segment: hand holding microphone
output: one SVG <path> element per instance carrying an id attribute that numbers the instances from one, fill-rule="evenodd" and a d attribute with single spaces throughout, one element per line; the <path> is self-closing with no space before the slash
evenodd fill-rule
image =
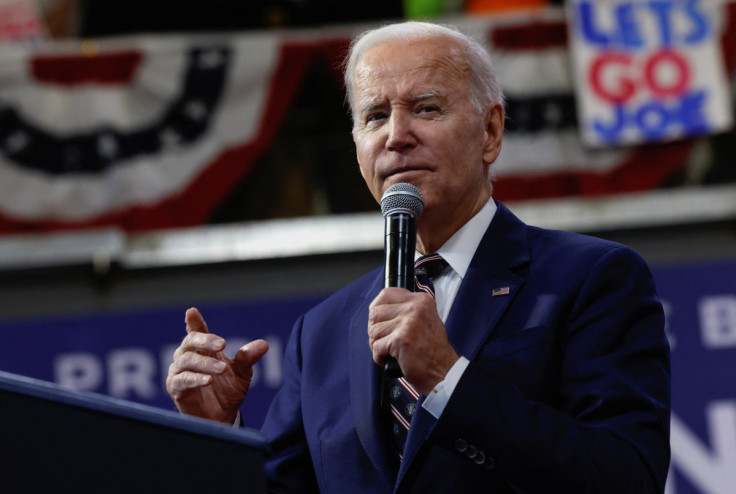
<path id="1" fill-rule="evenodd" d="M 391 186 L 386 190 L 381 199 L 381 209 L 385 219 L 385 280 L 384 287 L 400 287 L 414 292 L 414 257 L 416 246 L 416 223 L 424 208 L 424 202 L 420 191 L 413 185 L 406 183 L 398 183 Z M 384 371 L 391 377 L 401 377 L 402 373 L 397 361 L 391 357 L 386 357 Z"/>
<path id="2" fill-rule="evenodd" d="M 437 312 L 435 299 L 425 294 L 414 293 L 414 264 L 417 218 L 422 214 L 424 207 L 422 195 L 414 185 L 400 182 L 388 188 L 381 199 L 382 211 L 385 217 L 385 288 L 372 302 L 368 331 L 375 362 L 384 362 L 384 373 L 389 377 L 405 377 L 417 390 L 426 395 L 442 380 L 459 357 L 449 342 L 445 327 Z M 400 359 L 404 369 L 400 367 L 396 359 L 389 355 L 388 344 L 395 349 L 391 352 Z M 412 293 L 385 290 L 394 287 L 404 288 Z"/>

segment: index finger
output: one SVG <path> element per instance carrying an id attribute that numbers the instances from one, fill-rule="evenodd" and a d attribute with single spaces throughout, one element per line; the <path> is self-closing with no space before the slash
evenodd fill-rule
<path id="1" fill-rule="evenodd" d="M 187 333 L 197 332 L 204 333 L 209 333 L 208 328 L 200 312 L 195 308 L 191 308 L 186 311 L 185 316 L 186 329 Z"/>

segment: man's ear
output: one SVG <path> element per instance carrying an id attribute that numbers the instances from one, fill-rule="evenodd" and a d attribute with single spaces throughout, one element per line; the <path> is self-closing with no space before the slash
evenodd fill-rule
<path id="1" fill-rule="evenodd" d="M 493 102 L 484 114 L 484 142 L 483 163 L 488 164 L 495 162 L 501 150 L 502 140 L 504 129 L 505 114 L 503 106 L 500 102 Z"/>

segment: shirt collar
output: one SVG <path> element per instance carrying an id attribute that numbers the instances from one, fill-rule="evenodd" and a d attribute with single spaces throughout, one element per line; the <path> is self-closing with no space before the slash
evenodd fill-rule
<path id="1" fill-rule="evenodd" d="M 492 197 L 476 214 L 446 241 L 444 245 L 437 251 L 448 263 L 453 270 L 463 279 L 470 265 L 470 263 L 479 245 L 495 214 L 497 207 Z"/>

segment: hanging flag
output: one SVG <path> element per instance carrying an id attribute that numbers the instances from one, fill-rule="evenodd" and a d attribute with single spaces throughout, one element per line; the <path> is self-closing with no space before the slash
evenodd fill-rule
<path id="1" fill-rule="evenodd" d="M 13 43 L 0 46 L 0 233 L 115 227 L 128 231 L 201 225 L 248 174 L 260 157 L 270 149 L 300 87 L 318 64 L 339 79 L 339 64 L 350 40 L 362 27 L 350 26 L 303 32 L 247 32 L 208 36 L 137 36 L 85 42 L 53 42 L 34 48 Z M 590 128 L 590 117 L 608 126 L 614 113 L 595 115 L 579 111 L 568 45 L 572 39 L 563 9 L 556 8 L 518 16 L 454 18 L 459 29 L 478 38 L 490 52 L 507 98 L 506 128 L 501 153 L 493 168 L 497 178 L 493 197 L 506 201 L 618 193 L 654 189 L 682 170 L 696 142 L 695 138 L 592 149 L 581 136 L 580 128 Z M 736 21 L 736 2 L 723 6 L 722 25 L 707 32 L 722 45 L 728 71 L 733 71 L 736 54 Z M 676 127 L 667 128 L 667 139 L 677 134 Z M 631 135 L 621 131 L 621 145 Z M 677 102 L 672 99 L 654 104 L 669 105 Z M 706 122 L 714 124 L 708 109 Z M 595 24 L 598 33 L 606 24 Z"/>
<path id="2" fill-rule="evenodd" d="M 230 188 L 247 172 L 257 156 L 269 145 L 308 61 L 309 44 L 303 47 L 286 44 L 274 35 L 246 35 L 217 38 L 196 37 L 140 37 L 102 43 L 86 42 L 82 45 L 54 44 L 53 49 L 32 51 L 22 48 L 0 52 L 3 76 L 0 80 L 0 231 L 21 231 L 114 225 L 133 230 L 201 224 Z"/>

